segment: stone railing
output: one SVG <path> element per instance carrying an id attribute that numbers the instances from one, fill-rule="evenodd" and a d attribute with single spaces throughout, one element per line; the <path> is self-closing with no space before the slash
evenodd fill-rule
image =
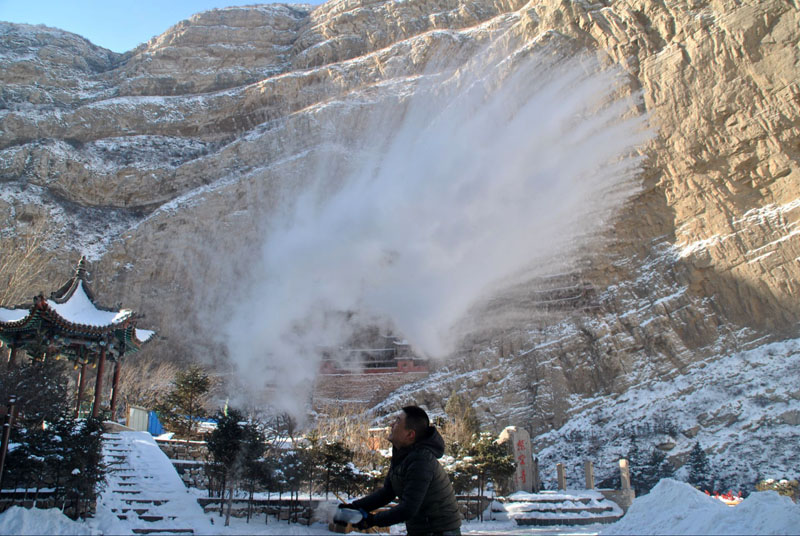
<path id="1" fill-rule="evenodd" d="M 627 459 L 619 459 L 620 475 L 620 489 L 596 489 L 594 479 L 594 465 L 592 461 L 586 460 L 584 464 L 585 486 L 587 490 L 595 490 L 601 493 L 605 498 L 614 502 L 626 513 L 635 498 L 635 493 L 630 484 L 630 471 Z M 566 490 L 566 475 L 564 466 L 561 462 L 556 465 L 558 486 L 558 490 Z M 535 460 L 536 468 L 538 474 L 538 464 Z"/>

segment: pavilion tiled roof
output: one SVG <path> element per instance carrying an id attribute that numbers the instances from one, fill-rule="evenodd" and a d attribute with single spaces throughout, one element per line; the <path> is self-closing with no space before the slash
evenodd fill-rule
<path id="1" fill-rule="evenodd" d="M 122 354 L 137 351 L 141 345 L 153 337 L 154 331 L 136 329 L 137 314 L 129 309 L 121 309 L 117 311 L 97 307 L 94 302 L 94 295 L 86 279 L 85 259 L 82 258 L 73 277 L 47 299 L 41 295 L 34 297 L 34 306 L 8 309 L 0 308 L 0 339 L 9 344 L 19 341 L 21 337 L 25 339 L 41 338 L 44 331 L 46 337 L 83 344 L 118 342 L 117 351 Z"/>

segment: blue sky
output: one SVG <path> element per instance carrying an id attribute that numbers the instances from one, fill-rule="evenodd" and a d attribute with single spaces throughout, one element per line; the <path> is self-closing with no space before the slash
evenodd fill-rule
<path id="1" fill-rule="evenodd" d="M 273 3 L 264 0 L 0 0 L 0 20 L 5 21 L 32 24 L 41 24 L 62 29 L 81 35 L 95 44 L 117 52 L 125 52 L 161 33 L 173 25 L 199 12 L 221 7 L 262 3 Z M 300 3 L 321 4 L 323 0 L 308 0 L 293 2 L 289 0 L 283 3 Z"/>

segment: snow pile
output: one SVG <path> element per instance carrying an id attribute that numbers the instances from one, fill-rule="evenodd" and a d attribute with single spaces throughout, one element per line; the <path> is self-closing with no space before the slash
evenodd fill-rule
<path id="1" fill-rule="evenodd" d="M 0 516 L 0 534 L 21 534 L 40 535 L 47 534 L 70 535 L 96 535 L 103 534 L 103 532 L 89 528 L 86 523 L 73 521 L 67 517 L 58 509 L 49 509 L 45 510 L 35 509 L 30 509 L 14 506 L 9 509 Z"/>
<path id="2" fill-rule="evenodd" d="M 800 508 L 788 498 L 771 491 L 754 493 L 736 507 L 729 507 L 720 501 L 701 492 L 689 485 L 672 479 L 665 479 L 655 486 L 649 494 L 636 499 L 626 515 L 617 523 L 602 531 L 602 535 L 623 534 L 704 534 L 708 535 L 763 534 L 800 534 Z"/>
<path id="3" fill-rule="evenodd" d="M 684 483 L 666 478 L 647 495 L 636 499 L 626 515 L 617 523 L 610 525 L 592 525 L 584 527 L 546 528 L 546 534 L 599 534 L 603 536 L 622 534 L 724 535 L 747 534 L 800 534 L 800 507 L 787 498 L 772 491 L 753 493 L 737 507 L 730 507 Z M 129 533 L 131 528 L 125 521 L 117 521 L 112 514 L 100 505 L 97 517 L 87 522 L 74 522 L 66 517 L 58 510 L 30 510 L 14 507 L 0 515 L 0 534 L 89 534 L 93 535 Z M 215 525 L 210 525 L 211 514 L 205 515 L 193 505 L 185 512 L 175 512 L 199 534 L 329 534 L 326 524 L 318 523 L 308 526 L 282 523 L 245 523 L 243 519 L 232 519 L 230 527 L 222 527 L 219 520 Z M 462 527 L 462 534 L 532 535 L 545 532 L 542 527 L 522 527 L 509 520 L 480 522 L 476 521 L 465 523 Z M 399 526 L 393 528 L 392 533 L 400 533 Z M 185 504 L 176 507 L 179 511 Z"/>

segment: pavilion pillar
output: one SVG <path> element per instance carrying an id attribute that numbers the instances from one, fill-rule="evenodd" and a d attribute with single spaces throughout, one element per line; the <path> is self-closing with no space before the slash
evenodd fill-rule
<path id="1" fill-rule="evenodd" d="M 85 388 L 86 372 L 87 362 L 82 362 L 80 371 L 79 375 L 77 397 L 75 413 L 75 419 L 79 418 L 81 404 L 83 399 Z"/>
<path id="2" fill-rule="evenodd" d="M 97 374 L 95 388 L 95 393 L 92 411 L 92 418 L 96 418 L 99 414 L 101 399 L 103 378 L 106 356 L 106 346 L 101 346 L 100 355 L 97 370 Z"/>
<path id="3" fill-rule="evenodd" d="M 18 348 L 14 345 L 11 345 L 9 351 L 9 357 L 8 362 L 7 364 L 9 369 L 16 367 L 17 355 Z"/>
<path id="4" fill-rule="evenodd" d="M 114 420 L 115 416 L 117 399 L 118 387 L 120 371 L 121 361 L 121 355 L 116 360 L 114 369 L 112 385 L 112 391 L 110 404 L 111 420 Z"/>

